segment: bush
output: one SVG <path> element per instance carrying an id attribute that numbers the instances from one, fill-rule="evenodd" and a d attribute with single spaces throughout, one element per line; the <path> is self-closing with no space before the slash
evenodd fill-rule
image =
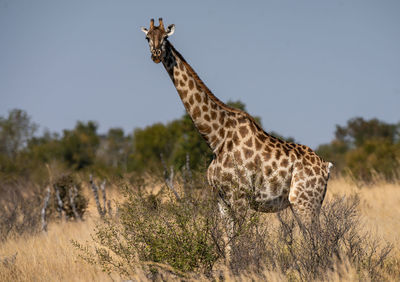
<path id="1" fill-rule="evenodd" d="M 321 210 L 320 219 L 320 226 L 313 226 L 299 230 L 298 226 L 292 216 L 286 211 L 278 214 L 279 223 L 272 233 L 272 239 L 267 242 L 268 255 L 266 265 L 272 268 L 278 268 L 288 276 L 302 281 L 319 280 L 324 279 L 326 272 L 334 270 L 335 265 L 339 262 L 350 262 L 357 271 L 360 280 L 369 279 L 374 281 L 384 279 L 384 267 L 388 256 L 392 249 L 392 245 L 388 244 L 381 247 L 379 241 L 374 239 L 366 232 L 362 231 L 361 219 L 358 211 L 359 199 L 354 196 L 349 198 L 337 197 L 325 203 Z M 368 277 L 363 277 L 366 272 Z"/>
<path id="2" fill-rule="evenodd" d="M 349 152 L 346 156 L 346 161 L 350 170 L 355 178 L 364 182 L 373 182 L 378 178 L 389 181 L 400 179 L 400 143 L 393 144 L 385 140 L 380 140 L 368 140 L 361 146 Z"/>
<path id="3" fill-rule="evenodd" d="M 216 195 L 205 187 L 198 193 L 194 189 L 189 196 L 184 194 L 179 201 L 168 191 L 163 191 L 156 195 L 144 193 L 144 187 L 126 189 L 126 201 L 119 207 L 119 218 L 108 218 L 105 223 L 97 227 L 94 238 L 99 246 L 93 251 L 77 242 L 73 242 L 74 246 L 80 250 L 80 254 L 87 262 L 100 265 L 107 272 L 117 271 L 128 278 L 139 266 L 149 272 L 149 278 L 155 278 L 164 271 L 183 277 L 197 273 L 204 273 L 211 278 L 216 278 L 224 275 L 215 269 L 218 261 L 222 262 L 225 254 L 226 222 L 220 218 L 216 203 Z M 289 280 L 306 281 L 327 279 L 327 273 L 334 270 L 338 263 L 348 263 L 356 270 L 360 280 L 382 280 L 397 272 L 389 264 L 392 245 L 383 245 L 361 229 L 362 224 L 358 209 L 359 201 L 357 197 L 344 198 L 336 198 L 325 203 L 320 213 L 320 225 L 308 228 L 300 229 L 290 210 L 286 210 L 277 214 L 276 219 L 270 214 L 265 217 L 250 212 L 245 223 L 234 222 L 235 228 L 230 241 L 231 253 L 229 263 L 224 265 L 235 275 L 240 275 L 245 272 L 249 272 L 257 279 L 265 279 L 265 271 L 280 272 Z"/>
<path id="4" fill-rule="evenodd" d="M 372 183 L 377 180 L 396 181 L 400 178 L 400 123 L 396 124 L 391 124 L 375 119 L 365 120 L 359 117 L 348 120 L 345 126 L 336 125 L 335 138 L 331 143 L 321 145 L 317 148 L 317 152 L 321 157 L 334 163 L 336 172 L 351 177 L 361 184 L 365 184 Z"/>
<path id="5" fill-rule="evenodd" d="M 57 193 L 57 189 L 62 203 L 62 211 L 64 212 L 67 219 L 76 218 L 70 198 L 72 192 L 72 194 L 74 199 L 75 209 L 79 218 L 82 218 L 86 210 L 88 203 L 88 201 L 83 194 L 81 186 L 72 175 L 68 174 L 60 177 L 56 180 L 53 186 L 54 191 L 53 198 L 53 206 L 54 210 L 58 210 L 60 212 L 58 204 Z"/>
<path id="6" fill-rule="evenodd" d="M 214 196 L 210 195 L 197 201 L 189 195 L 177 200 L 172 193 L 164 189 L 156 196 L 145 192 L 140 188 L 125 187 L 124 192 L 127 200 L 119 206 L 119 219 L 108 218 L 103 225 L 97 227 L 94 238 L 101 246 L 95 250 L 98 259 L 93 259 L 93 254 L 85 247 L 74 241 L 74 246 L 83 251 L 81 255 L 87 262 L 100 264 L 105 271 L 117 270 L 120 274 L 128 276 L 136 266 L 150 267 L 154 271 L 159 268 L 168 269 L 173 273 L 182 275 L 187 272 L 198 271 L 209 274 L 218 259 L 223 255 L 223 244 L 218 227 L 218 216 Z"/>

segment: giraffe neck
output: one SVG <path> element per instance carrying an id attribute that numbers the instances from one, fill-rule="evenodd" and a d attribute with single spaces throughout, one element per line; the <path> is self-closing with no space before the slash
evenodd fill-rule
<path id="1" fill-rule="evenodd" d="M 170 76 L 177 90 L 187 112 L 193 121 L 196 127 L 214 153 L 217 153 L 223 145 L 226 137 L 230 135 L 229 128 L 233 128 L 237 123 L 235 119 L 238 113 L 246 114 L 239 110 L 231 108 L 223 103 L 216 97 L 212 93 L 202 81 L 191 67 L 173 46 L 167 40 L 166 45 L 165 55 L 162 60 L 163 64 Z"/>

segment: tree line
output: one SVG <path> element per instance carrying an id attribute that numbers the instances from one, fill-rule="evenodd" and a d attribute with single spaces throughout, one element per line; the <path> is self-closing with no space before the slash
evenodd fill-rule
<path id="1" fill-rule="evenodd" d="M 38 180 L 45 178 L 46 170 L 45 165 L 49 164 L 71 171 L 95 171 L 110 174 L 122 175 L 131 172 L 140 173 L 162 171 L 163 162 L 179 170 L 186 165 L 188 159 L 193 170 L 204 170 L 212 158 L 212 153 L 195 128 L 189 116 L 185 114 L 180 118 L 167 123 L 156 123 L 147 127 L 135 129 L 132 133 L 128 134 L 121 128 L 110 128 L 106 134 L 98 134 L 98 124 L 93 121 L 84 122 L 78 121 L 74 129 L 64 131 L 60 134 L 45 131 L 42 135 L 37 135 L 38 126 L 25 111 L 18 109 L 13 109 L 4 117 L 0 117 L 0 178 L 10 180 L 23 177 L 27 179 Z M 400 123 L 392 124 L 376 119 L 366 120 L 360 117 L 349 119 L 345 125 L 336 125 L 335 138 L 330 143 L 320 145 L 316 150 L 321 157 L 334 163 L 336 168 L 335 173 L 339 175 L 347 175 L 364 182 L 370 182 L 379 177 L 390 181 L 399 179 L 400 165 Z M 239 101 L 227 103 L 234 107 L 246 110 L 245 105 Z M 271 134 L 278 137 L 293 142 L 293 138 L 285 138 L 275 133 Z M 256 117 L 257 122 L 261 123 L 260 118 Z"/>

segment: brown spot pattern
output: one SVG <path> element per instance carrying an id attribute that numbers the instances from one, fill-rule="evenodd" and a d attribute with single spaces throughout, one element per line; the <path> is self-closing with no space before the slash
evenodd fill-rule
<path id="1" fill-rule="evenodd" d="M 244 155 L 245 158 L 249 158 L 253 156 L 252 155 L 255 153 L 251 150 L 246 148 L 243 149 Z"/>
<path id="2" fill-rule="evenodd" d="M 201 98 L 200 94 L 196 92 L 195 94 L 195 98 L 198 103 L 200 103 L 202 99 Z"/>
<path id="3" fill-rule="evenodd" d="M 219 131 L 219 135 L 222 139 L 225 135 L 225 131 L 223 127 L 221 127 Z"/>
<path id="4" fill-rule="evenodd" d="M 242 126 L 239 128 L 239 132 L 242 138 L 243 138 L 248 134 L 248 130 L 246 126 Z"/>
<path id="5" fill-rule="evenodd" d="M 227 149 L 229 152 L 232 151 L 233 147 L 233 143 L 232 140 L 229 140 L 227 143 Z"/>
<path id="6" fill-rule="evenodd" d="M 265 162 L 269 161 L 271 158 L 271 153 L 267 152 L 264 152 L 262 155 L 264 159 Z"/>
<path id="7" fill-rule="evenodd" d="M 200 108 L 197 106 L 196 106 L 193 111 L 192 114 L 193 119 L 198 119 L 196 118 L 200 117 L 201 113 Z"/>
<path id="8" fill-rule="evenodd" d="M 194 88 L 194 84 L 193 80 L 190 80 L 188 84 L 190 90 L 192 90 Z"/>
<path id="9" fill-rule="evenodd" d="M 289 163 L 288 158 L 287 160 L 286 158 L 282 160 L 280 164 L 281 166 L 286 168 L 287 166 L 288 168 Z"/>
<path id="10" fill-rule="evenodd" d="M 244 143 L 246 146 L 251 147 L 253 146 L 252 138 L 249 139 L 245 142 Z"/>
<path id="11" fill-rule="evenodd" d="M 259 150 L 263 147 L 262 146 L 261 142 L 258 141 L 258 138 L 255 138 L 254 142 L 255 140 L 255 146 L 256 150 L 260 151 Z"/>

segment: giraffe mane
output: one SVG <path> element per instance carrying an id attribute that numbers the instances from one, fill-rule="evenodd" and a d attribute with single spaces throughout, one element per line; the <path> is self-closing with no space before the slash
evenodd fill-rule
<path id="1" fill-rule="evenodd" d="M 211 91 L 203 82 L 197 74 L 193 69 L 186 61 L 183 56 L 179 53 L 169 41 L 167 41 L 168 43 L 171 47 L 173 51 L 179 58 L 184 64 L 188 71 L 191 75 L 197 84 L 205 91 L 209 98 L 219 106 L 225 110 L 229 112 L 238 113 L 249 119 L 255 126 L 257 129 L 261 131 L 268 136 L 270 136 L 269 134 L 264 131 L 251 115 L 244 111 L 236 108 L 231 107 L 227 105 L 217 98 Z"/>

